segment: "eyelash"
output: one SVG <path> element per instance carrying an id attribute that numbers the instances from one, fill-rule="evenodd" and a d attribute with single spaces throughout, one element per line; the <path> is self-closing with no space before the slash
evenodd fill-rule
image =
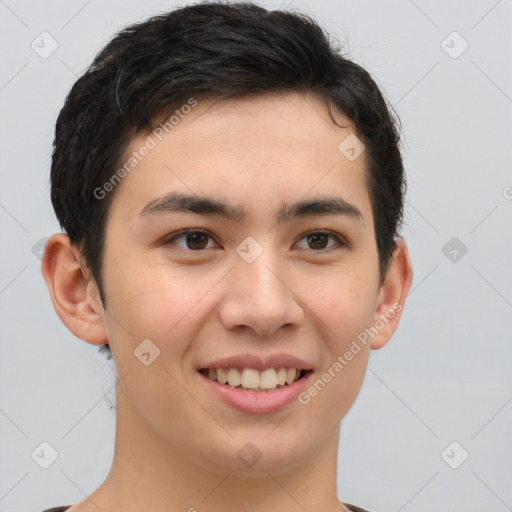
<path id="1" fill-rule="evenodd" d="M 342 236 L 333 232 L 324 230 L 319 230 L 315 231 L 311 231 L 304 234 L 299 238 L 299 241 L 309 236 L 319 234 L 330 236 L 335 239 L 338 244 L 339 248 L 346 247 L 348 244 Z M 175 240 L 181 237 L 184 237 L 189 234 L 200 233 L 209 237 L 210 239 L 215 240 L 215 238 L 209 233 L 200 229 L 186 229 L 175 234 L 164 242 L 165 246 L 172 245 Z M 333 249 L 333 247 L 326 247 L 328 248 L 314 249 L 309 249 L 315 252 L 325 252 Z M 194 250 L 177 246 L 189 252 L 203 252 L 206 248 Z"/>

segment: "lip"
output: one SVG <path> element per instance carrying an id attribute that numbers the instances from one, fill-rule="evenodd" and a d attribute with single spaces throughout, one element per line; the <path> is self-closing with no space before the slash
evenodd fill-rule
<path id="1" fill-rule="evenodd" d="M 254 354 L 244 354 L 227 357 L 219 359 L 196 368 L 197 370 L 204 369 L 227 368 L 252 368 L 258 370 L 264 370 L 268 368 L 295 368 L 301 370 L 313 370 L 312 365 L 290 354 L 283 354 L 278 354 L 262 356 Z"/>
<path id="2" fill-rule="evenodd" d="M 229 406 L 245 413 L 254 414 L 273 413 L 285 408 L 296 400 L 298 396 L 306 387 L 313 373 L 311 370 L 304 377 L 292 383 L 274 391 L 260 392 L 243 391 L 215 381 L 204 375 L 198 372 L 198 374 L 208 388 L 216 397 Z"/>

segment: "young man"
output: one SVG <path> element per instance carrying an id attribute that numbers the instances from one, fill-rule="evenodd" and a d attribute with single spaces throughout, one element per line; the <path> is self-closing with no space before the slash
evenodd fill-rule
<path id="1" fill-rule="evenodd" d="M 340 422 L 356 399 L 364 378 L 370 349 L 380 349 L 394 333 L 413 277 L 406 244 L 396 235 L 402 212 L 405 183 L 396 127 L 380 91 L 367 72 L 332 49 L 320 27 L 305 16 L 243 4 L 209 4 L 185 7 L 128 28 L 112 40 L 73 87 L 58 118 L 51 175 L 51 199 L 64 233 L 53 235 L 47 245 L 41 267 L 57 314 L 73 334 L 91 344 L 110 347 L 118 375 L 115 454 L 110 474 L 97 490 L 75 505 L 54 509 L 75 512 L 275 511 L 362 510 L 338 500 L 336 473 Z"/>

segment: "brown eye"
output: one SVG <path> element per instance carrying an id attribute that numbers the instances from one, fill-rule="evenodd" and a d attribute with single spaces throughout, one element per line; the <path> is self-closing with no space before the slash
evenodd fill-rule
<path id="1" fill-rule="evenodd" d="M 324 233 L 314 233 L 316 234 L 308 235 L 307 237 L 307 241 L 311 248 L 316 249 L 323 249 L 327 246 L 328 242 L 329 235 Z"/>
<path id="2" fill-rule="evenodd" d="M 336 247 L 341 248 L 345 247 L 346 244 L 341 236 L 334 233 L 319 231 L 318 232 L 314 232 L 304 235 L 299 242 L 299 248 L 304 249 L 312 249 L 316 251 L 328 250 Z"/>
<path id="3" fill-rule="evenodd" d="M 208 236 L 200 232 L 192 233 L 186 235 L 186 241 L 188 248 L 196 250 L 199 249 L 203 249 L 207 246 Z"/>
<path id="4" fill-rule="evenodd" d="M 208 248 L 208 242 L 212 239 L 210 235 L 201 231 L 193 230 L 182 232 L 169 239 L 166 245 L 170 245 L 173 244 L 184 249 L 187 249 L 195 251 L 199 251 Z M 182 242 L 177 243 L 180 239 Z"/>

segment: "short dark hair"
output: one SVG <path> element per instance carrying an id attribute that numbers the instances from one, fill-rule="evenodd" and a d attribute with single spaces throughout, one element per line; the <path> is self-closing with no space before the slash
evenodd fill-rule
<path id="1" fill-rule="evenodd" d="M 277 10 L 270 11 L 251 3 L 204 2 L 176 9 L 130 26 L 118 33 L 96 57 L 91 65 L 73 86 L 57 119 L 51 170 L 51 200 L 58 220 L 73 245 L 79 249 L 98 286 L 102 303 L 106 304 L 101 272 L 107 214 L 114 192 L 98 198 L 94 191 L 105 184 L 121 164 L 122 158 L 134 136 L 153 129 L 158 117 L 185 103 L 191 98 L 215 98 L 219 100 L 271 93 L 294 93 L 313 94 L 325 105 L 333 122 L 338 126 L 331 109 L 342 112 L 353 122 L 357 135 L 365 145 L 369 165 L 367 181 L 375 225 L 380 277 L 384 277 L 396 245 L 395 236 L 402 220 L 405 180 L 399 144 L 399 121 L 368 72 L 344 56 L 314 20 L 306 14 Z"/>

